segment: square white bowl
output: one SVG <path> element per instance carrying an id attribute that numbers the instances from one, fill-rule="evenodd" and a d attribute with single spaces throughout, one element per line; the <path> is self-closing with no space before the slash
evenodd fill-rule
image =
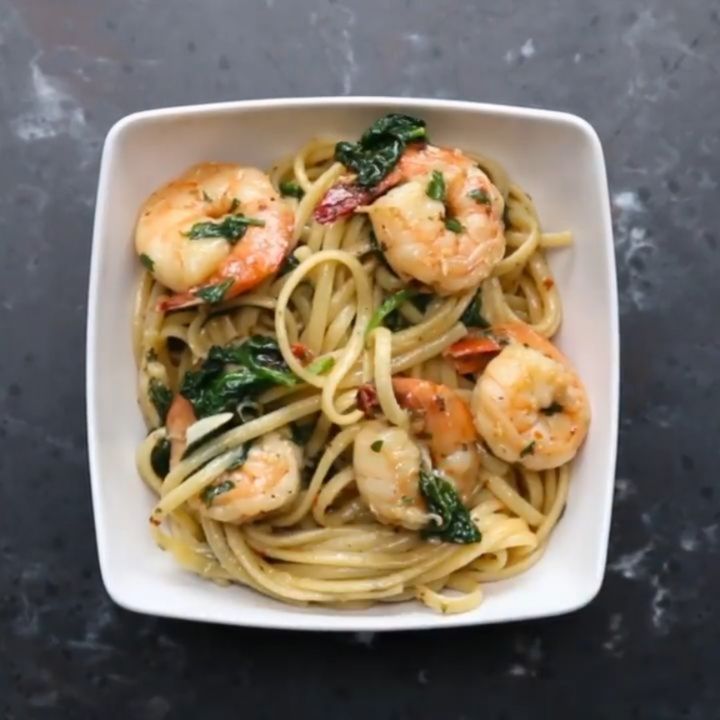
<path id="1" fill-rule="evenodd" d="M 87 348 L 87 421 L 92 493 L 100 566 L 106 589 L 115 602 L 127 609 L 157 615 L 246 626 L 315 630 L 376 631 L 473 625 L 556 615 L 582 607 L 596 595 L 603 580 L 609 534 L 617 439 L 619 376 L 618 306 L 609 201 L 602 147 L 592 126 L 576 116 L 558 112 L 453 101 L 394 98 L 317 98 L 239 102 L 148 111 L 124 117 L 108 132 L 103 151 L 96 208 L 89 292 Z M 576 245 L 547 253 L 564 302 L 564 321 L 557 341 L 574 363 L 588 388 L 593 414 L 589 436 L 574 465 L 566 513 L 552 535 L 546 555 L 530 571 L 509 580 L 486 585 L 486 599 L 476 611 L 443 617 L 416 603 L 381 605 L 360 612 L 286 606 L 239 586 L 222 588 L 188 573 L 154 545 L 147 527 L 152 495 L 138 478 L 134 463 L 135 449 L 146 432 L 135 399 L 136 372 L 132 355 L 130 331 L 133 297 L 140 270 L 131 240 L 138 207 L 150 192 L 194 163 L 211 160 L 269 167 L 276 159 L 296 150 L 311 136 L 357 137 L 374 119 L 389 111 L 407 112 L 426 119 L 433 143 L 479 151 L 502 162 L 516 182 L 532 194 L 545 229 L 572 229 Z"/>

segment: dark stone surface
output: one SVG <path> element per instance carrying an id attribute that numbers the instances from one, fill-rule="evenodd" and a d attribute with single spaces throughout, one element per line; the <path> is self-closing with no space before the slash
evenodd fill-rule
<path id="1" fill-rule="evenodd" d="M 720 149 L 720 8 L 715 0 L 467 1 L 244 2 L 0 0 L 0 337 L 2 341 L 0 411 L 0 713 L 3 718 L 178 718 L 306 716 L 356 718 L 523 718 L 550 715 L 566 718 L 720 718 L 718 595 L 719 512 L 717 378 L 720 356 L 717 336 Z M 99 579 L 91 511 L 85 442 L 84 391 L 84 320 L 93 205 L 101 140 L 112 122 L 126 113 L 147 107 L 257 97 L 342 93 L 451 97 L 567 109 L 592 121 L 604 142 L 613 202 L 622 307 L 623 416 L 609 570 L 601 594 L 589 608 L 561 619 L 432 634 L 333 636 L 262 632 L 152 619 L 124 612 L 109 602 Z"/>

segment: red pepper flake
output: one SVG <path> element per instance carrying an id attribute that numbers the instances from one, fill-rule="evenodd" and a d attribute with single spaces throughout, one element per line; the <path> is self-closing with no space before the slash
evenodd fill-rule
<path id="1" fill-rule="evenodd" d="M 293 343 L 291 346 L 291 351 L 295 358 L 296 358 L 301 362 L 305 364 L 311 362 L 314 358 L 314 354 L 311 349 L 302 343 Z"/>
<path id="2" fill-rule="evenodd" d="M 546 277 L 542 282 L 543 286 L 547 289 L 549 290 L 554 287 L 555 284 L 553 279 L 549 277 Z"/>
<path id="3" fill-rule="evenodd" d="M 364 414 L 366 418 L 373 418 L 375 414 L 375 410 L 379 407 L 377 392 L 374 386 L 370 384 L 365 384 L 358 387 L 357 394 L 357 401 L 358 407 Z"/>

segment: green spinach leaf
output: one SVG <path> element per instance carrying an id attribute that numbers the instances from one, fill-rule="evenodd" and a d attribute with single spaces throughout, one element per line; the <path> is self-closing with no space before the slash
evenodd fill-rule
<path id="1" fill-rule="evenodd" d="M 256 218 L 247 217 L 242 214 L 236 214 L 234 215 L 229 215 L 219 222 L 207 222 L 195 223 L 185 235 L 191 240 L 199 240 L 213 238 L 224 238 L 232 245 L 236 244 L 244 235 L 249 226 L 264 226 L 266 221 Z M 231 206 L 231 212 L 236 208 Z"/>
<path id="2" fill-rule="evenodd" d="M 296 256 L 292 253 L 285 258 L 278 272 L 278 276 L 282 276 L 290 272 L 299 266 L 300 262 Z"/>
<path id="3" fill-rule="evenodd" d="M 484 329 L 489 329 L 492 325 L 482 316 L 482 294 L 479 290 L 473 299 L 466 309 L 461 317 L 461 322 L 468 328 L 474 327 Z"/>
<path id="4" fill-rule="evenodd" d="M 402 306 L 407 301 L 416 295 L 417 291 L 411 288 L 406 288 L 395 293 L 387 298 L 373 314 L 368 324 L 366 332 L 367 337 L 373 330 L 382 325 L 386 317 Z"/>
<path id="5" fill-rule="evenodd" d="M 444 541 L 459 544 L 466 544 L 480 542 L 482 535 L 473 521 L 469 511 L 463 504 L 454 486 L 443 474 L 436 470 L 428 470 L 424 468 L 420 471 L 419 489 L 426 501 L 429 512 L 441 518 L 441 524 L 431 523 L 423 532 L 425 537 L 437 537 Z"/>
<path id="6" fill-rule="evenodd" d="M 207 358 L 197 369 L 188 371 L 184 376 L 180 392 L 192 403 L 199 418 L 227 411 L 234 411 L 240 402 L 256 397 L 260 392 L 274 385 L 292 386 L 298 381 L 283 359 L 275 340 L 262 336 L 251 336 L 242 343 L 228 346 L 212 346 Z"/>
<path id="7" fill-rule="evenodd" d="M 395 166 L 408 143 L 427 139 L 427 133 L 424 121 L 403 114 L 388 114 L 378 120 L 365 132 L 357 143 L 345 142 L 338 142 L 335 149 L 335 159 L 357 173 L 357 181 L 360 186 L 367 188 L 375 186 L 390 173 Z"/>
<path id="8" fill-rule="evenodd" d="M 195 291 L 195 295 L 206 302 L 212 304 L 220 302 L 224 299 L 225 295 L 232 285 L 234 280 L 231 277 L 219 283 L 199 288 Z"/>
<path id="9" fill-rule="evenodd" d="M 155 408 L 160 419 L 161 424 L 164 424 L 169 409 L 172 402 L 172 393 L 169 388 L 156 378 L 152 378 L 149 383 L 149 387 L 148 391 L 150 399 Z"/>

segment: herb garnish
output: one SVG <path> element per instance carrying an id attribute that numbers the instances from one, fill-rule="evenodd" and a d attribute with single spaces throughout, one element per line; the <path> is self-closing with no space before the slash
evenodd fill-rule
<path id="1" fill-rule="evenodd" d="M 525 457 L 534 453 L 536 443 L 533 439 L 527 446 L 526 445 L 520 453 L 520 458 Z"/>
<path id="2" fill-rule="evenodd" d="M 373 452 L 378 453 L 380 452 L 382 448 L 384 443 L 383 440 L 378 439 L 372 443 L 370 447 Z"/>
<path id="3" fill-rule="evenodd" d="M 464 230 L 463 226 L 457 218 L 450 217 L 445 219 L 444 224 L 447 229 L 454 233 L 458 234 L 463 232 Z"/>
<path id="4" fill-rule="evenodd" d="M 307 366 L 308 372 L 318 375 L 323 375 L 329 372 L 335 366 L 335 358 L 331 356 L 318 358 Z"/>
<path id="5" fill-rule="evenodd" d="M 301 200 L 305 193 L 301 186 L 296 181 L 282 181 L 279 186 L 280 192 L 283 197 L 292 197 Z"/>
<path id="6" fill-rule="evenodd" d="M 199 240 L 213 238 L 224 238 L 232 245 L 236 244 L 245 234 L 249 226 L 257 226 L 261 227 L 265 225 L 265 221 L 258 218 L 247 217 L 242 214 L 229 215 L 219 222 L 214 222 L 210 221 L 206 222 L 196 223 L 184 235 L 191 240 Z M 237 206 L 238 202 L 235 198 L 231 207 L 231 213 Z"/>
<path id="7" fill-rule="evenodd" d="M 149 255 L 142 253 L 139 257 L 141 263 L 148 271 L 153 272 L 155 263 Z"/>
<path id="8" fill-rule="evenodd" d="M 426 188 L 426 195 L 432 199 L 437 201 L 444 202 L 446 192 L 446 188 L 443 174 L 439 171 L 436 170 L 432 172 L 431 179 Z"/>

